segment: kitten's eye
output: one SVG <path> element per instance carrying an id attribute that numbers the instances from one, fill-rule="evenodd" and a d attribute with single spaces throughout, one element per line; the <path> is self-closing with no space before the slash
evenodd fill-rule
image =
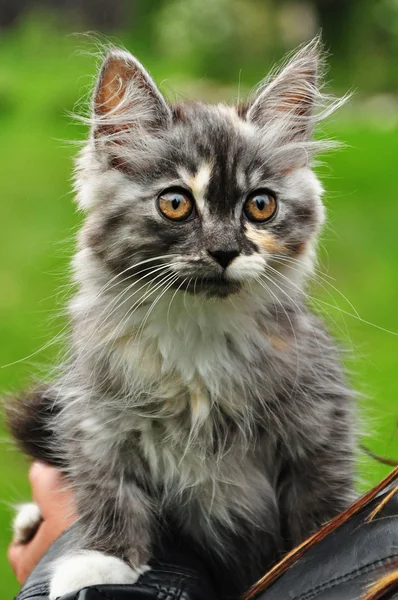
<path id="1" fill-rule="evenodd" d="M 264 222 L 270 220 L 275 215 L 277 208 L 277 203 L 275 198 L 269 191 L 261 191 L 253 193 L 249 196 L 244 205 L 244 213 L 249 220 L 255 222 Z"/>
<path id="2" fill-rule="evenodd" d="M 194 204 L 193 200 L 189 194 L 189 193 L 183 190 L 168 190 L 162 192 L 158 198 L 158 207 L 163 216 L 171 220 L 178 221 L 186 220 L 193 214 Z"/>

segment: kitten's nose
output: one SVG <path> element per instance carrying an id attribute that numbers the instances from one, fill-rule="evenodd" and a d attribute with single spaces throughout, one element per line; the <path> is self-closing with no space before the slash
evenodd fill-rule
<path id="1" fill-rule="evenodd" d="M 235 258 L 239 255 L 239 250 L 216 250 L 212 251 L 208 250 L 209 254 L 220 264 L 222 268 L 226 269 L 231 262 Z"/>

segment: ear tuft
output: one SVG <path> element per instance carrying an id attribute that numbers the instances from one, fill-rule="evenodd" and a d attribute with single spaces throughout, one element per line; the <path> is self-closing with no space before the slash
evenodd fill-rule
<path id="1" fill-rule="evenodd" d="M 276 73 L 272 73 L 259 87 L 247 110 L 247 119 L 262 127 L 279 118 L 291 120 L 291 133 L 292 137 L 306 137 L 312 133 L 311 119 L 319 92 L 319 75 L 322 51 L 322 45 L 319 35 L 313 40 L 303 47 L 280 69 Z"/>
<path id="2" fill-rule="evenodd" d="M 105 115 L 118 107 L 124 98 L 129 81 L 134 77 L 135 69 L 135 64 L 132 62 L 129 54 L 125 52 L 111 49 L 108 53 L 102 65 L 99 76 L 94 96 L 94 113 L 101 115 Z"/>
<path id="3" fill-rule="evenodd" d="M 136 126 L 148 129 L 154 129 L 166 126 L 171 118 L 171 112 L 164 98 L 148 73 L 137 59 L 127 52 L 119 49 L 112 49 L 107 54 L 101 67 L 93 99 L 93 114 L 94 134 L 97 138 L 100 134 L 113 135 L 130 129 Z"/>

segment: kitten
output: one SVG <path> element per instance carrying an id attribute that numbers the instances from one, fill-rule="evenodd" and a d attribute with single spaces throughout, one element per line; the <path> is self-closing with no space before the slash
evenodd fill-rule
<path id="1" fill-rule="evenodd" d="M 337 350 L 321 322 L 305 305 L 305 286 L 313 267 L 317 236 L 323 223 L 322 188 L 310 165 L 312 156 L 329 145 L 311 138 L 316 123 L 334 110 L 340 102 L 326 105 L 320 91 L 320 43 L 316 38 L 262 84 L 245 106 L 208 105 L 200 102 L 168 104 L 143 66 L 125 50 L 111 50 L 103 61 L 93 98 L 90 137 L 77 162 L 76 181 L 78 205 L 86 214 L 73 264 L 77 292 L 70 305 L 70 355 L 57 380 L 10 408 L 10 424 L 16 438 L 30 455 L 61 466 L 74 490 L 80 516 L 73 549 L 53 566 L 50 595 L 51 600 L 89 584 L 135 582 L 148 568 L 154 542 L 167 527 L 185 537 L 213 561 L 223 597 L 237 598 L 274 560 L 346 506 L 353 496 L 354 394 L 346 385 Z"/>

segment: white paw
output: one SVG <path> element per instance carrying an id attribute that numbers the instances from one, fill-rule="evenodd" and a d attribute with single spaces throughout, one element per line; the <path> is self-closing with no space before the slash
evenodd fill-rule
<path id="1" fill-rule="evenodd" d="M 16 543 L 26 543 L 31 539 L 37 530 L 40 524 L 42 519 L 39 507 L 36 503 L 26 503 L 17 506 L 16 508 L 17 512 L 14 518 L 12 526 L 13 526 L 13 538 Z"/>
<path id="2" fill-rule="evenodd" d="M 148 566 L 144 565 L 134 570 L 130 567 L 125 562 L 118 558 L 95 551 L 84 550 L 71 554 L 56 561 L 54 566 L 50 584 L 50 589 L 49 600 L 55 600 L 59 597 L 79 590 L 87 586 L 106 584 L 134 584 L 142 574 L 150 569 Z"/>

